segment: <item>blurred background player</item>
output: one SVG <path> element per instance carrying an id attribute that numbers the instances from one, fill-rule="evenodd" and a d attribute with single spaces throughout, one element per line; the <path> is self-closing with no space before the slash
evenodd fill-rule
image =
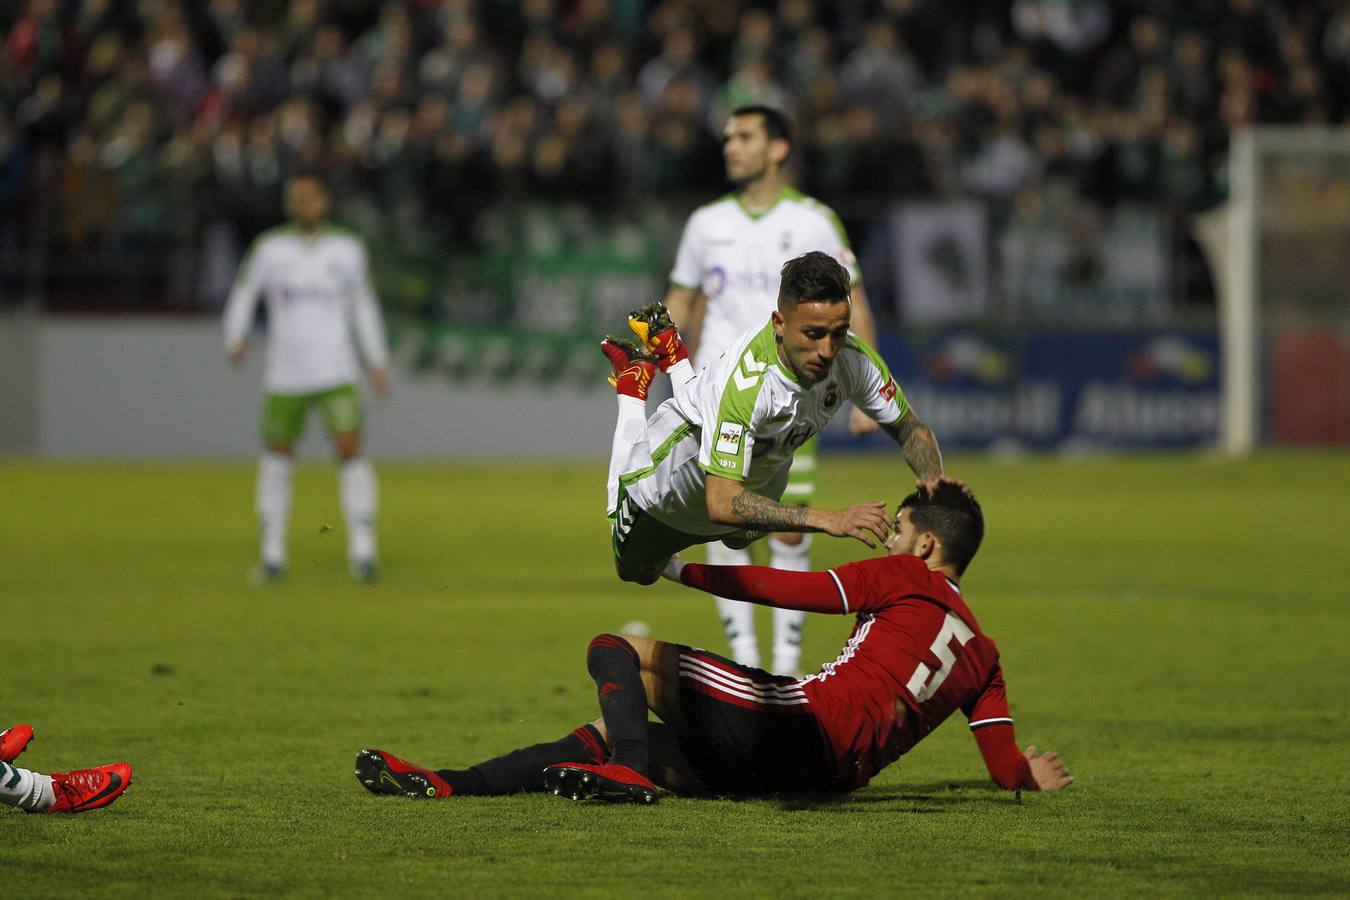
<path id="1" fill-rule="evenodd" d="M 261 530 L 260 562 L 250 573 L 250 583 L 259 584 L 284 579 L 287 556 L 287 530 L 292 500 L 293 453 L 311 407 L 317 406 L 334 443 L 338 460 L 341 503 L 347 528 L 349 569 L 355 581 L 370 582 L 378 577 L 376 531 L 377 485 L 373 467 L 361 454 L 362 409 L 357 388 L 360 366 L 353 331 L 377 398 L 388 388 L 388 350 L 381 312 L 371 284 L 367 251 L 361 238 L 329 223 L 330 196 L 326 184 L 314 174 L 292 176 L 285 186 L 285 205 L 290 222 L 258 236 L 240 269 L 225 309 L 225 346 L 232 361 L 242 361 L 258 297 L 266 298 L 269 336 L 262 427 L 265 448 L 258 465 L 255 502 Z"/>
<path id="2" fill-rule="evenodd" d="M 597 687 L 601 718 L 554 742 L 523 748 L 462 770 L 429 770 L 380 750 L 361 750 L 355 763 L 358 780 L 373 793 L 423 798 L 549 790 L 578 799 L 585 796 L 640 803 L 656 802 L 656 784 L 678 792 L 726 795 L 827 794 L 858 790 L 959 710 L 963 712 L 991 777 L 1002 789 L 1060 790 L 1074 781 L 1056 752 L 1017 747 L 997 645 L 982 632 L 958 585 L 983 540 L 984 522 L 979 504 L 962 482 L 945 478 L 921 486 L 901 502 L 885 556 L 847 564 L 825 572 L 786 572 L 760 567 L 717 567 L 671 562 L 665 576 L 693 588 L 767 605 L 856 616 L 854 631 L 839 657 L 808 678 L 775 676 L 684 645 L 629 635 L 600 634 L 590 643 L 586 662 Z M 648 722 L 649 708 L 662 722 Z"/>
<path id="3" fill-rule="evenodd" d="M 48 775 L 12 765 L 13 760 L 21 754 L 34 736 L 30 725 L 18 725 L 0 733 L 0 804 L 19 807 L 29 813 L 75 813 L 89 811 L 109 805 L 120 796 L 131 783 L 132 775 L 131 767 L 124 762 L 87 769 Z"/>
<path id="4" fill-rule="evenodd" d="M 851 279 L 852 331 L 869 344 L 875 344 L 874 323 L 849 242 L 840 220 L 830 208 L 786 184 L 784 167 L 793 147 L 790 126 L 783 112 L 756 104 L 735 109 L 722 132 L 725 172 L 735 191 L 694 211 L 684 228 L 665 303 L 693 355 L 695 371 L 712 364 L 743 331 L 759 324 L 776 307 L 779 270 L 786 261 L 812 249 L 828 253 L 847 268 Z M 716 602 L 735 660 L 756 667 L 760 658 L 752 605 L 718 597 Z M 805 613 L 777 608 L 773 613 L 773 671 L 798 671 Z M 796 453 L 783 501 L 807 506 L 815 500 L 818 437 L 813 437 Z M 772 567 L 803 572 L 809 568 L 810 534 L 783 532 L 769 536 Z M 749 565 L 750 553 L 715 542 L 708 545 L 708 562 L 722 565 Z M 856 435 L 876 430 L 877 424 L 855 407 L 850 416 L 850 428 Z"/>

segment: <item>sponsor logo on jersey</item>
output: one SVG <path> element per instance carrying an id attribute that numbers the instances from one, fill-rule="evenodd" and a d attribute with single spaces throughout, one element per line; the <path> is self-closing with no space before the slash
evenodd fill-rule
<path id="1" fill-rule="evenodd" d="M 884 400 L 889 401 L 893 400 L 897 392 L 897 386 L 893 378 L 888 378 L 886 383 L 879 389 L 878 393 Z"/>
<path id="2" fill-rule="evenodd" d="M 716 298 L 725 292 L 772 294 L 776 300 L 780 277 L 777 272 L 751 270 L 729 270 L 721 266 L 714 266 L 705 275 L 702 282 L 703 293 L 711 299 Z"/>
<path id="3" fill-rule="evenodd" d="M 716 444 L 716 450 L 721 453 L 739 454 L 741 449 L 744 427 L 737 423 L 723 421 L 719 426 L 718 440 Z"/>

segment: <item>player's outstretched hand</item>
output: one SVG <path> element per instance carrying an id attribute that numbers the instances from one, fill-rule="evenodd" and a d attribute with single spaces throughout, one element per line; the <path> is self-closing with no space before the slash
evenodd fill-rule
<path id="1" fill-rule="evenodd" d="M 886 512 L 886 503 L 878 501 L 849 506 L 842 510 L 832 513 L 826 532 L 834 536 L 856 538 L 871 548 L 875 548 L 879 543 L 883 543 L 889 531 L 890 521 Z"/>
<path id="2" fill-rule="evenodd" d="M 1040 790 L 1045 791 L 1058 790 L 1068 786 L 1074 780 L 1055 751 L 1048 751 L 1040 756 L 1036 756 L 1036 746 L 1030 745 L 1023 754 L 1030 766 L 1032 774 Z"/>
<path id="3" fill-rule="evenodd" d="M 859 437 L 879 431 L 881 426 L 873 419 L 855 406 L 849 413 L 848 426 L 851 436 Z"/>

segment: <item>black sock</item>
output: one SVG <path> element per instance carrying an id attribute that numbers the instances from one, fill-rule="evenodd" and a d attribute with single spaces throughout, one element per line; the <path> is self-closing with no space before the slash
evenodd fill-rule
<path id="1" fill-rule="evenodd" d="M 596 684 L 600 708 L 612 750 L 611 760 L 646 775 L 649 767 L 647 700 L 641 677 L 639 658 L 633 647 L 622 638 L 611 634 L 602 634 L 593 639 L 588 649 L 587 659 L 588 669 Z"/>
<path id="2" fill-rule="evenodd" d="M 568 762 L 596 764 L 605 761 L 607 749 L 597 729 L 588 723 L 559 740 L 518 749 L 463 770 L 440 769 L 436 773 L 449 782 L 455 795 L 499 795 L 543 790 L 543 769 L 551 765 Z"/>

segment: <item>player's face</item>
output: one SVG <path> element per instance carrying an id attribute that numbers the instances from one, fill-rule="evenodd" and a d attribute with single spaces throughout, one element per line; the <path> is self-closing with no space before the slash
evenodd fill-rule
<path id="1" fill-rule="evenodd" d="M 820 382 L 827 377 L 839 352 L 843 348 L 849 330 L 851 305 L 847 298 L 834 301 L 802 301 L 785 316 L 776 310 L 773 314 L 774 331 L 779 341 L 780 355 L 791 371 L 800 380 L 807 383 Z"/>
<path id="2" fill-rule="evenodd" d="M 323 184 L 315 178 L 301 178 L 292 179 L 286 187 L 285 202 L 287 213 L 301 228 L 314 228 L 323 222 L 328 213 L 329 199 L 327 191 Z"/>
<path id="3" fill-rule="evenodd" d="M 906 506 L 896 515 L 891 534 L 886 538 L 885 545 L 889 555 L 912 554 L 918 547 L 919 535 L 910 518 L 910 509 Z"/>
<path id="4" fill-rule="evenodd" d="M 771 164 L 779 164 L 785 156 L 786 142 L 769 140 L 761 115 L 733 116 L 724 127 L 723 150 L 726 175 L 730 182 L 739 187 L 763 177 Z"/>

